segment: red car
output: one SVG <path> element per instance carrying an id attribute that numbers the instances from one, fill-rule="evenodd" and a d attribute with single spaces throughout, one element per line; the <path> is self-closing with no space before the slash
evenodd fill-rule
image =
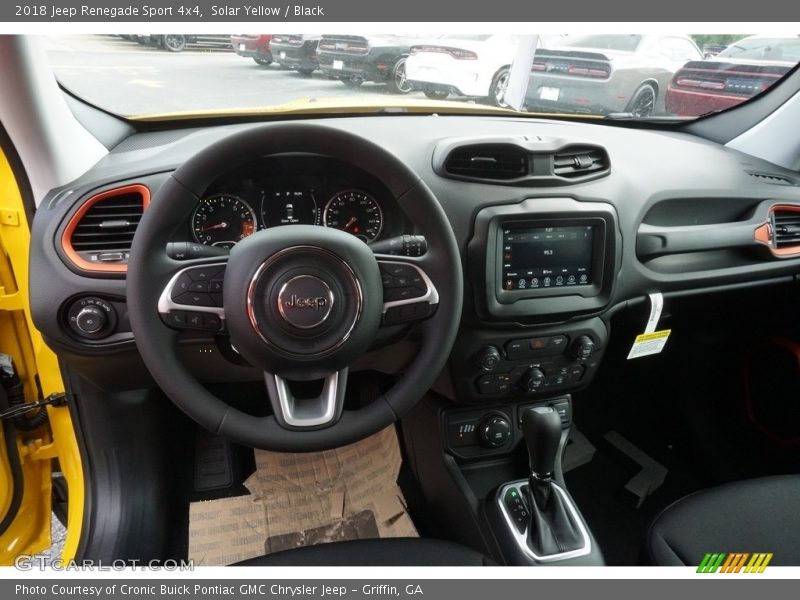
<path id="1" fill-rule="evenodd" d="M 240 56 L 251 58 L 259 65 L 264 66 L 270 65 L 273 61 L 272 54 L 270 48 L 271 34 L 261 34 L 257 35 L 247 34 L 236 34 L 231 36 L 231 44 L 236 53 Z"/>
<path id="2" fill-rule="evenodd" d="M 668 86 L 665 98 L 667 112 L 681 116 L 700 116 L 730 108 L 766 90 L 790 71 L 800 60 L 800 36 L 782 38 L 766 36 L 752 36 L 733 43 L 715 57 L 701 61 L 690 61 L 677 71 Z"/>

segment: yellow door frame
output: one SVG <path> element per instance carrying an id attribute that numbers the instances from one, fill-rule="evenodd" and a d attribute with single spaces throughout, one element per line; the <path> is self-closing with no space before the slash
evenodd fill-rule
<path id="1" fill-rule="evenodd" d="M 75 558 L 81 534 L 84 508 L 84 480 L 80 452 L 68 406 L 48 406 L 49 428 L 45 426 L 34 432 L 17 434 L 16 443 L 23 470 L 24 492 L 17 516 L 7 531 L 0 538 L 0 565 L 11 565 L 19 555 L 32 555 L 47 549 L 51 543 L 51 460 L 57 458 L 68 487 L 67 535 L 61 559 L 66 562 Z M 65 391 L 56 355 L 47 347 L 31 318 L 29 295 L 29 252 L 31 240 L 30 229 L 20 188 L 8 158 L 0 147 L 0 351 L 12 356 L 25 388 L 27 401 L 36 401 L 37 375 L 44 396 Z M 5 452 L 0 450 L 0 516 L 4 515 L 12 500 L 11 471 Z M 3 434 L 0 429 L 0 447 L 5 448 Z"/>

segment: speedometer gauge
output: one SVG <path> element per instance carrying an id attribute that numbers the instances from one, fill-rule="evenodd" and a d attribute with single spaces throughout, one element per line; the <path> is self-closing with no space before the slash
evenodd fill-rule
<path id="1" fill-rule="evenodd" d="M 333 227 L 352 234 L 368 243 L 377 239 L 383 228 L 383 212 L 375 198 L 365 192 L 357 190 L 347 190 L 338 193 L 332 197 L 325 208 L 323 216 L 323 224 L 327 227 Z"/>
<path id="2" fill-rule="evenodd" d="M 219 194 L 201 200 L 192 217 L 191 225 L 194 236 L 197 242 L 207 245 L 231 248 L 239 241 L 254 233 L 256 229 L 256 214 L 250 205 L 238 196 L 227 194 Z"/>

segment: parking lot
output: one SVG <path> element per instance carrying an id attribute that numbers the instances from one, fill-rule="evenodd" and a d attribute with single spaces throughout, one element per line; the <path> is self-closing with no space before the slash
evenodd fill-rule
<path id="1" fill-rule="evenodd" d="M 271 107 L 303 99 L 314 99 L 322 102 L 330 98 L 378 96 L 378 102 L 385 105 L 393 95 L 387 92 L 384 85 L 366 83 L 356 89 L 349 88 L 337 80 L 330 80 L 318 72 L 309 77 L 281 68 L 274 63 L 267 67 L 258 66 L 252 59 L 240 57 L 233 52 L 198 48 L 176 53 L 142 45 L 116 36 L 73 36 L 43 36 L 45 49 L 58 79 L 67 89 L 99 106 L 120 114 L 131 115 L 237 108 Z M 411 93 L 411 97 L 425 98 L 421 93 Z"/>

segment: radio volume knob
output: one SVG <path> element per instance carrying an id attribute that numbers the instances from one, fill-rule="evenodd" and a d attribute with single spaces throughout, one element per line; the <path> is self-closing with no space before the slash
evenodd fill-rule
<path id="1" fill-rule="evenodd" d="M 75 319 L 75 324 L 78 330 L 87 334 L 94 334 L 102 330 L 105 326 L 107 322 L 107 318 L 103 310 L 94 306 L 86 306 L 79 311 Z"/>
<path id="2" fill-rule="evenodd" d="M 502 359 L 500 352 L 496 346 L 486 346 L 477 353 L 475 357 L 475 362 L 478 367 L 485 371 L 491 371 L 495 369 Z"/>

